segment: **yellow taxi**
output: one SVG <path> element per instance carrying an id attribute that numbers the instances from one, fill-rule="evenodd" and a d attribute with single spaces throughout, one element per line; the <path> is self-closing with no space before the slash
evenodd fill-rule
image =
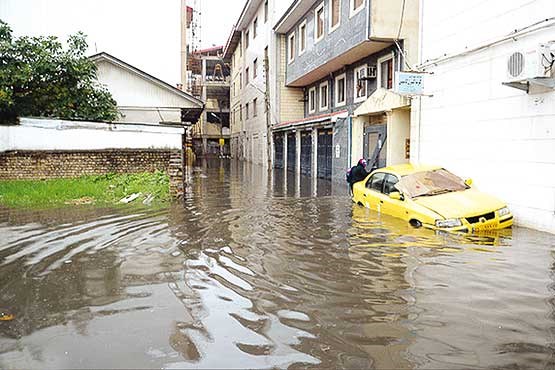
<path id="1" fill-rule="evenodd" d="M 513 223 L 513 215 L 505 203 L 490 195 L 483 193 L 472 187 L 472 181 L 462 179 L 440 167 L 405 164 L 379 169 L 371 173 L 365 180 L 355 183 L 353 187 L 353 201 L 358 204 L 382 213 L 403 219 L 416 228 L 422 227 L 439 230 L 462 232 L 476 232 L 488 230 L 496 230 L 511 227 Z"/>

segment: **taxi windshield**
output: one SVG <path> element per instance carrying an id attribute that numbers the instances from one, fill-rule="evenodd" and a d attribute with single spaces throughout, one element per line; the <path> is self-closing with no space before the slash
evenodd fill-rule
<path id="1" fill-rule="evenodd" d="M 429 196 L 465 190 L 469 188 L 462 179 L 444 169 L 438 169 L 438 170 L 418 172 L 404 177 L 394 186 L 406 196 L 413 198 L 423 196 Z"/>

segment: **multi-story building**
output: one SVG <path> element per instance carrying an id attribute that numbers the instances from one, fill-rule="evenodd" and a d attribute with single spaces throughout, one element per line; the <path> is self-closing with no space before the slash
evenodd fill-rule
<path id="1" fill-rule="evenodd" d="M 267 166 L 271 159 L 271 137 L 269 133 L 270 128 L 284 119 L 302 118 L 302 94 L 300 90 L 285 87 L 284 74 L 279 74 L 285 61 L 285 38 L 273 32 L 273 26 L 288 4 L 288 1 L 270 0 L 248 0 L 229 38 L 224 50 L 224 59 L 231 64 L 231 151 L 233 157 Z"/>
<path id="2" fill-rule="evenodd" d="M 372 166 L 377 166 L 408 161 L 410 130 L 410 101 L 394 92 L 397 71 L 408 69 L 411 63 L 416 63 L 418 55 L 418 22 L 419 0 L 295 0 L 275 26 L 274 31 L 287 39 L 285 75 L 285 85 L 303 91 L 303 119 L 280 121 L 273 129 L 274 165 L 316 177 L 340 180 L 344 178 L 346 170 L 360 158 L 369 158 Z"/>
<path id="3" fill-rule="evenodd" d="M 223 46 L 206 49 L 190 52 L 188 58 L 188 73 L 187 90 L 196 97 L 205 103 L 205 108 L 200 120 L 192 128 L 193 147 L 196 157 L 228 156 L 230 151 L 229 147 L 230 133 L 230 70 L 222 58 Z"/>
<path id="4" fill-rule="evenodd" d="M 425 85 L 429 96 L 415 100 L 413 106 L 412 157 L 415 162 L 439 164 L 463 176 L 471 177 L 480 189 L 497 195 L 509 203 L 517 224 L 555 233 L 555 74 L 555 3 L 551 0 L 508 0 L 501 2 L 448 2 L 440 0 L 422 0 L 421 39 L 422 52 L 420 69 L 427 71 Z"/>

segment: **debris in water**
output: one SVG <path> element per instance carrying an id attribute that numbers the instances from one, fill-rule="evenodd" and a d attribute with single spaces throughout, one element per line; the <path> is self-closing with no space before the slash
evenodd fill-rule
<path id="1" fill-rule="evenodd" d="M 130 195 L 120 200 L 120 204 L 121 203 L 127 204 L 130 203 L 139 198 L 142 194 L 143 193 L 137 193 Z"/>
<path id="2" fill-rule="evenodd" d="M 144 199 L 143 204 L 146 205 L 151 205 L 152 203 L 155 198 L 155 196 L 151 194 L 147 194 L 149 195 Z"/>
<path id="3" fill-rule="evenodd" d="M 7 311 L 8 310 L 2 309 L 0 307 L 0 321 L 11 321 L 15 319 L 15 316 Z"/>

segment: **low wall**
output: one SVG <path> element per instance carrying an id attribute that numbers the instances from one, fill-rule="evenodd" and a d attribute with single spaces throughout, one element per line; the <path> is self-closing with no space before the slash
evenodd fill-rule
<path id="1" fill-rule="evenodd" d="M 161 171 L 169 172 L 170 160 L 173 156 L 180 155 L 180 151 L 159 149 L 120 149 L 114 150 L 66 151 L 16 151 L 0 152 L 0 180 L 8 180 L 70 178 L 86 175 L 97 175 L 109 173 L 133 173 Z"/>
<path id="2" fill-rule="evenodd" d="M 86 175 L 98 175 L 110 173 L 133 173 L 163 171 L 170 175 L 170 193 L 177 198 L 183 194 L 183 172 L 182 139 L 185 128 L 172 126 L 133 124 L 116 124 L 23 118 L 18 126 L 0 126 L 0 180 L 29 180 L 79 177 Z"/>

